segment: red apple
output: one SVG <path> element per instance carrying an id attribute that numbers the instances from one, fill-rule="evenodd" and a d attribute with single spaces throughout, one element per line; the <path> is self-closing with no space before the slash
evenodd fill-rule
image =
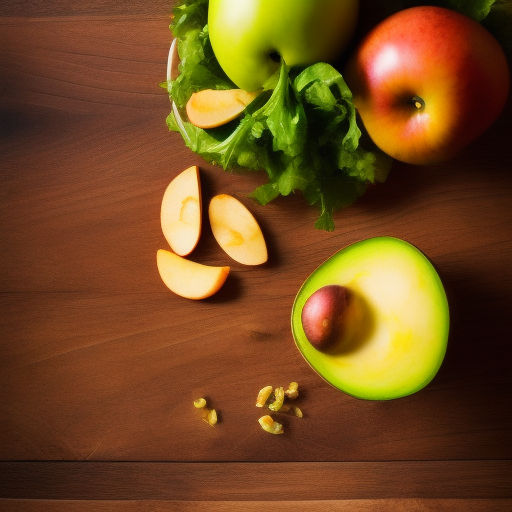
<path id="1" fill-rule="evenodd" d="M 348 64 L 346 80 L 354 95 L 354 102 L 368 134 L 380 149 L 395 159 L 414 164 L 429 164 L 447 160 L 483 133 L 497 118 L 505 105 L 509 88 L 509 72 L 505 54 L 496 39 L 479 23 L 452 10 L 428 6 L 403 10 L 380 23 L 365 37 Z"/>

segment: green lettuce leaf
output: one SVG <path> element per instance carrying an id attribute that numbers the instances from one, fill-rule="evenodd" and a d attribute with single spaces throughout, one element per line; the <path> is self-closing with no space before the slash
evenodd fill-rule
<path id="1" fill-rule="evenodd" d="M 266 204 L 280 195 L 286 196 L 300 191 L 309 204 L 319 206 L 320 215 L 315 227 L 327 230 L 334 230 L 333 214 L 339 209 L 347 206 L 357 199 L 375 179 L 378 170 L 384 180 L 392 161 L 381 152 L 364 150 L 360 144 L 361 132 L 358 126 L 351 93 L 341 75 L 330 64 L 320 63 L 302 70 L 290 70 L 283 62 L 276 88 L 270 93 L 260 95 L 246 110 L 242 119 L 216 129 L 203 130 L 182 119 L 180 123 L 172 112 L 167 119 L 169 129 L 179 131 L 188 147 L 208 161 L 220 165 L 226 170 L 241 168 L 267 171 L 268 181 L 250 195 L 261 204 Z"/>
<path id="2" fill-rule="evenodd" d="M 512 55 L 512 0 L 497 0 L 492 6 L 488 16 L 481 23 L 494 35 L 508 55 Z"/>
<path id="3" fill-rule="evenodd" d="M 205 89 L 230 89 L 234 87 L 233 83 L 226 76 L 215 57 L 210 43 L 207 22 L 208 0 L 182 0 L 173 8 L 173 16 L 170 28 L 174 36 L 178 41 L 178 51 L 180 56 L 179 75 L 176 80 L 166 83 L 169 94 L 180 109 L 185 106 L 192 93 Z"/>
<path id="4" fill-rule="evenodd" d="M 480 22 L 487 16 L 495 3 L 500 3 L 504 0 L 389 0 L 378 5 L 381 16 L 385 17 L 404 9 L 422 5 L 432 5 L 455 10 Z M 373 3 L 375 0 L 368 0 Z"/>
<path id="5" fill-rule="evenodd" d="M 492 6 L 495 2 L 495 0 L 446 0 L 442 3 L 446 4 L 445 7 L 458 11 L 478 21 L 482 21 L 489 13 Z"/>

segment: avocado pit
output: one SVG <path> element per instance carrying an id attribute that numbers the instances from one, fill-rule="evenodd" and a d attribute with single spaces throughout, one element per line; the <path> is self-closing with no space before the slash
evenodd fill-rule
<path id="1" fill-rule="evenodd" d="M 324 351 L 349 344 L 354 332 L 354 322 L 355 298 L 354 294 L 349 288 L 339 285 L 327 285 L 315 291 L 307 300 L 302 310 L 301 317 L 302 325 L 307 339 L 317 350 Z"/>

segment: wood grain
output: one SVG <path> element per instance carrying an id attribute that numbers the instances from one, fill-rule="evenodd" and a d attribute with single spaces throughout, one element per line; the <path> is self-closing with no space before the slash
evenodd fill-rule
<path id="1" fill-rule="evenodd" d="M 512 465 L 509 461 L 410 461 L 406 462 L 327 463 L 159 463 L 150 462 L 108 463 L 104 462 L 2 463 L 2 499 L 17 499 L 132 500 L 223 501 L 269 501 L 375 499 L 491 499 L 496 498 L 511 499 L 510 476 Z M 22 478 L 26 481 L 24 487 L 19 486 Z"/>
<path id="2" fill-rule="evenodd" d="M 39 500 L 35 501 L 23 500 L 0 500 L 0 505 L 4 512 L 152 512 L 190 512 L 194 511 L 223 512 L 241 511 L 248 512 L 259 512 L 269 506 L 267 501 L 244 502 L 238 501 L 225 501 L 221 502 L 201 501 L 188 502 L 180 501 L 97 501 Z M 334 501 L 330 500 L 314 501 L 273 501 L 271 506 L 281 512 L 297 512 L 301 511 L 316 512 L 324 512 L 328 510 L 332 512 L 508 512 L 512 506 L 512 500 L 435 500 L 412 499 L 408 500 L 352 500 Z"/>
<path id="3" fill-rule="evenodd" d="M 345 479 L 357 467 L 387 469 L 369 473 L 381 490 L 389 470 L 399 480 L 411 471 L 412 487 L 373 497 L 423 497 L 411 491 L 420 483 L 429 498 L 510 497 L 502 486 L 512 455 L 511 362 L 512 254 L 512 105 L 510 99 L 499 121 L 480 139 L 451 162 L 429 168 L 395 164 L 387 183 L 373 188 L 354 205 L 336 216 L 337 231 L 328 233 L 313 229 L 317 212 L 296 195 L 259 207 L 246 196 L 265 179 L 262 173 L 225 173 L 190 152 L 176 133 L 168 133 L 165 123 L 170 104 L 162 87 L 169 44 L 169 1 L 109 3 L 91 0 L 82 2 L 3 2 L 0 8 L 0 332 L 0 459 L 7 461 L 152 461 L 169 461 L 165 471 L 177 471 L 181 463 L 300 463 L 310 476 L 314 464 L 355 463 L 340 472 Z M 439 374 L 427 388 L 411 397 L 389 402 L 367 402 L 353 399 L 326 385 L 302 359 L 294 345 L 289 326 L 292 302 L 303 280 L 330 255 L 355 240 L 382 235 L 400 236 L 416 245 L 434 261 L 450 292 L 453 324 L 447 356 Z M 197 303 L 174 296 L 161 282 L 156 269 L 156 250 L 167 247 L 159 225 L 159 207 L 166 186 L 177 173 L 194 163 L 201 167 L 204 201 L 221 192 L 238 196 L 258 218 L 269 244 L 268 264 L 254 269 L 234 263 L 218 247 L 205 220 L 202 240 L 190 258 L 206 264 L 232 265 L 232 274 L 218 296 Z M 300 382 L 303 419 L 285 418 L 285 436 L 269 436 L 259 428 L 254 400 L 262 385 L 286 385 L 293 380 Z M 39 474 L 42 495 L 51 499 L 53 485 L 43 474 L 65 476 L 68 466 L 40 465 L 22 462 L 11 479 L 17 497 L 22 497 L 23 475 Z M 198 418 L 191 401 L 204 395 L 219 412 L 220 423 L 212 429 Z M 331 492 L 331 499 L 360 499 L 366 490 L 351 478 L 349 486 Z M 247 499 L 266 499 L 260 488 L 250 497 L 249 484 L 259 472 L 244 465 L 252 469 L 239 485 Z M 98 485 L 103 470 L 114 477 L 113 465 L 87 474 L 91 486 Z M 460 486 L 449 480 L 451 464 L 459 464 L 464 477 Z M 165 499 L 165 490 L 154 465 L 152 489 Z M 111 499 L 123 500 L 132 490 L 120 484 Z M 68 478 L 58 498 L 74 495 Z M 285 499 L 306 499 L 306 490 L 288 494 Z M 330 499 L 308 488 L 308 499 Z M 174 499 L 197 499 L 183 489 Z M 24 497 L 38 497 L 35 482 Z M 215 488 L 210 469 L 203 474 Z"/>

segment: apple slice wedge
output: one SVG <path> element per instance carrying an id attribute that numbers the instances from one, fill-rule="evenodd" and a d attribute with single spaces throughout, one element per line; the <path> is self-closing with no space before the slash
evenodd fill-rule
<path id="1" fill-rule="evenodd" d="M 191 261 L 169 251 L 161 249 L 157 251 L 157 265 L 159 273 L 165 285 L 173 292 L 182 297 L 197 300 L 209 297 L 218 291 L 224 283 L 230 271 L 230 266 L 210 266 Z"/>
<path id="2" fill-rule="evenodd" d="M 212 198 L 209 207 L 209 218 L 213 234 L 220 246 L 233 260 L 246 265 L 259 265 L 265 263 L 268 258 L 266 243 L 259 225 L 252 214 L 238 199 L 226 194 L 221 194 Z"/>
<path id="3" fill-rule="evenodd" d="M 201 191 L 199 171 L 198 166 L 192 166 L 178 174 L 169 184 L 164 194 L 161 206 L 161 225 L 163 233 L 173 251 L 180 256 L 185 256 L 191 253 L 198 243 L 201 232 L 202 214 Z"/>
<path id="4" fill-rule="evenodd" d="M 207 89 L 192 94 L 186 105 L 186 110 L 189 121 L 194 125 L 202 129 L 214 128 L 225 124 L 237 118 L 245 109 L 262 91 L 248 92 L 241 89 L 217 90 Z"/>

